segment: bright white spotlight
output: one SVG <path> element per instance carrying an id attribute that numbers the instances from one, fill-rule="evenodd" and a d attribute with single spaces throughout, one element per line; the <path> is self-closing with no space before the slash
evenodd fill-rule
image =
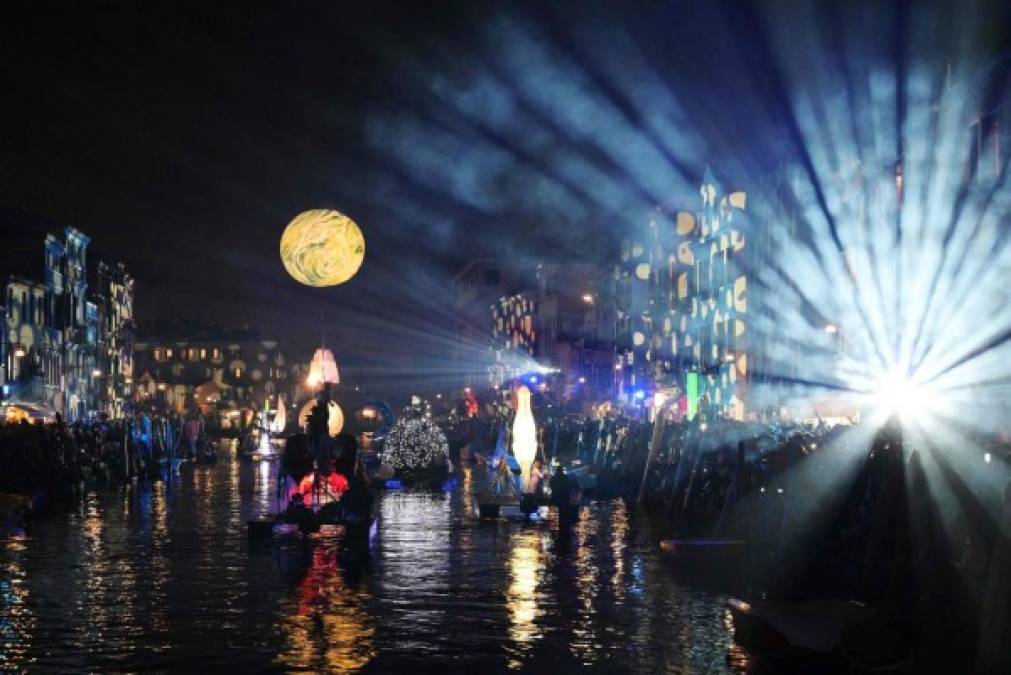
<path id="1" fill-rule="evenodd" d="M 879 383 L 874 398 L 875 407 L 881 415 L 887 418 L 896 415 L 904 421 L 911 421 L 923 415 L 931 405 L 931 397 L 927 388 L 914 380 L 897 372 L 893 372 Z"/>

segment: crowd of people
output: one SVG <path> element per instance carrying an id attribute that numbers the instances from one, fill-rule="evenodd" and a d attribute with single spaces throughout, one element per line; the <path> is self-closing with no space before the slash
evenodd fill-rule
<path id="1" fill-rule="evenodd" d="M 202 422 L 199 416 L 167 416 L 140 413 L 120 419 L 67 423 L 59 417 L 49 423 L 30 423 L 24 421 L 0 424 L 0 464 L 4 469 L 0 474 L 0 493 L 29 496 L 35 503 L 56 502 L 74 498 L 85 490 L 159 471 L 168 459 L 194 457 L 205 449 L 206 441 Z"/>

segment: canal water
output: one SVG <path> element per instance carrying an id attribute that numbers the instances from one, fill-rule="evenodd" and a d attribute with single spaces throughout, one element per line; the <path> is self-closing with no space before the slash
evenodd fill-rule
<path id="1" fill-rule="evenodd" d="M 75 511 L 38 518 L 27 540 L 3 543 L 0 552 L 0 670 L 93 671 L 180 670 L 426 672 L 564 672 L 721 673 L 747 670 L 747 659 L 733 645 L 721 594 L 682 583 L 657 553 L 657 535 L 643 518 L 619 500 L 586 506 L 576 531 L 561 539 L 547 523 L 479 522 L 467 494 L 467 482 L 451 494 L 392 491 L 381 496 L 378 529 L 367 555 L 326 547 L 283 549 L 249 543 L 245 521 L 268 510 L 275 490 L 276 463 L 241 463 L 230 449 L 223 449 L 215 466 L 185 468 L 172 482 L 143 483 L 89 494 Z"/>

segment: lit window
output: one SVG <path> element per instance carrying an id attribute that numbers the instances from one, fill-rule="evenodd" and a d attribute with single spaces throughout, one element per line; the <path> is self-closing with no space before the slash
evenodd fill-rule
<path id="1" fill-rule="evenodd" d="M 166 357 L 168 358 L 172 358 L 173 356 L 173 350 L 171 349 L 167 349 L 166 352 Z"/>
<path id="2" fill-rule="evenodd" d="M 213 358 L 217 359 L 221 357 L 221 353 L 219 349 L 214 347 L 213 352 Z"/>
<path id="3" fill-rule="evenodd" d="M 158 349 L 154 349 L 154 359 L 157 361 L 161 361 L 163 357 L 162 354 L 162 350 Z"/>
<path id="4" fill-rule="evenodd" d="M 241 369 L 239 368 L 235 368 L 234 372 L 234 376 L 237 378 L 241 377 Z"/>
<path id="5" fill-rule="evenodd" d="M 202 359 L 206 359 L 207 355 L 207 350 L 203 348 L 201 349 L 200 350 L 200 358 Z"/>

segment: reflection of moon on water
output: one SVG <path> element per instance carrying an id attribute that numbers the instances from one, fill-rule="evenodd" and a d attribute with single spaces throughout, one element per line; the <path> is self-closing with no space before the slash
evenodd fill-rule
<path id="1" fill-rule="evenodd" d="M 365 244 L 363 234 L 355 222 L 338 211 L 318 209 L 302 212 L 287 226 L 280 240 L 280 256 L 285 269 L 295 280 L 307 285 L 319 287 L 337 285 L 345 282 L 355 275 L 363 261 Z"/>

